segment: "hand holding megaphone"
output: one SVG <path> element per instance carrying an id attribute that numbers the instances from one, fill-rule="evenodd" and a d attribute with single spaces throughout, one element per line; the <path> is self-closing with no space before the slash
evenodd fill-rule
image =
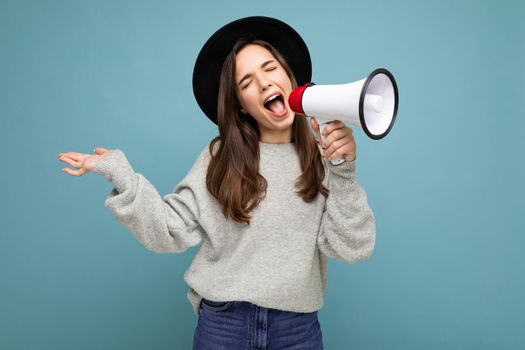
<path id="1" fill-rule="evenodd" d="M 288 100 L 290 108 L 296 113 L 314 117 L 319 125 L 322 139 L 324 141 L 323 131 L 327 124 L 335 120 L 345 121 L 361 127 L 369 137 L 376 140 L 385 137 L 390 131 L 395 121 L 398 107 L 398 94 L 397 85 L 393 76 L 389 71 L 383 68 L 378 68 L 372 72 L 365 78 L 358 81 L 346 84 L 328 85 L 317 85 L 312 82 L 296 88 L 291 93 Z M 331 161 L 334 166 L 345 162 L 344 156 Z"/>
<path id="2" fill-rule="evenodd" d="M 353 130 L 345 125 L 342 121 L 339 120 L 324 124 L 326 126 L 324 129 L 324 136 L 322 133 L 314 116 L 310 118 L 310 123 L 317 137 L 318 142 L 323 149 L 323 157 L 328 160 L 332 158 L 335 159 L 339 159 L 335 157 L 337 150 L 346 161 L 353 161 L 356 157 L 356 144 L 353 135 Z"/>

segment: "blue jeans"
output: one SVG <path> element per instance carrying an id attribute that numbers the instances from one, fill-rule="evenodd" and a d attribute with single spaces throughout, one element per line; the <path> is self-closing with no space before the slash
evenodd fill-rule
<path id="1" fill-rule="evenodd" d="M 316 350 L 323 349 L 321 328 L 318 319 L 317 311 L 308 313 L 300 313 L 262 307 L 245 301 L 213 301 L 206 299 L 201 300 L 198 322 L 194 335 L 193 350 L 278 350 L 282 349 L 291 350 Z"/>

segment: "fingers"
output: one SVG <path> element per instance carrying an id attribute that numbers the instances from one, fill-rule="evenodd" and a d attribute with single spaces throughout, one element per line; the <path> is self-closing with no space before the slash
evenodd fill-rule
<path id="1" fill-rule="evenodd" d="M 77 160 L 81 159 L 81 158 L 86 156 L 86 154 L 77 152 L 75 152 L 69 151 L 71 152 L 60 153 L 59 156 L 62 155 L 64 155 L 70 158 L 76 159 Z"/>
<path id="2" fill-rule="evenodd" d="M 341 137 L 337 137 L 331 141 L 326 137 L 329 136 L 337 129 L 345 128 L 347 126 L 343 122 L 339 120 L 335 120 L 325 124 L 322 134 L 324 141 L 321 135 L 319 126 L 317 122 L 314 117 L 311 117 L 310 120 L 312 127 L 315 131 L 318 142 L 320 141 L 323 148 L 329 147 L 330 143 L 336 140 Z"/>
<path id="3" fill-rule="evenodd" d="M 80 170 L 75 170 L 68 168 L 63 168 L 62 171 L 74 176 L 81 176 L 86 173 L 85 169 L 83 167 L 84 158 L 88 157 L 89 155 L 84 154 L 76 152 L 66 152 L 58 154 L 58 159 L 63 162 L 76 168 Z"/>
<path id="4" fill-rule="evenodd" d="M 73 152 L 68 152 L 66 153 L 61 153 L 59 156 L 59 160 L 66 161 L 68 161 L 68 164 L 73 164 L 74 163 L 78 164 L 82 164 L 84 158 L 88 157 L 89 155 Z"/>
<path id="5" fill-rule="evenodd" d="M 351 134 L 351 129 L 349 129 L 349 131 L 345 129 L 335 129 L 327 136 L 325 136 L 324 141 L 325 145 L 327 149 L 334 145 L 333 144 L 333 143 L 342 138 L 343 138 L 349 134 Z"/>
<path id="6" fill-rule="evenodd" d="M 78 170 L 67 168 L 63 168 L 62 171 L 74 176 L 81 176 L 85 174 L 89 171 L 92 166 L 90 159 L 91 157 L 96 158 L 100 158 L 96 156 L 102 156 L 109 151 L 108 149 L 99 147 L 97 147 L 92 150 L 95 152 L 95 155 L 76 152 L 66 152 L 58 154 L 58 159 L 63 162 L 78 169 Z"/>
<path id="7" fill-rule="evenodd" d="M 98 147 L 94 148 L 93 150 L 95 153 L 100 155 L 105 153 L 109 151 L 109 150 L 104 148 Z"/>
<path id="8" fill-rule="evenodd" d="M 335 121 L 335 122 L 328 124 L 323 131 L 325 148 L 328 155 L 337 149 L 338 145 L 334 145 L 335 142 L 347 136 L 348 135 L 352 136 L 352 129 L 347 127 L 342 123 L 336 123 L 340 121 Z"/>
<path id="9" fill-rule="evenodd" d="M 78 160 L 76 161 L 81 160 L 87 156 L 89 156 L 89 154 L 80 153 L 78 152 L 73 152 L 72 151 L 68 152 L 61 153 L 57 156 L 66 156 L 73 159 Z M 97 147 L 92 150 L 97 154 L 103 154 L 109 151 L 108 149 L 99 147 Z"/>
<path id="10" fill-rule="evenodd" d="M 346 127 L 345 126 L 345 124 L 339 120 L 335 120 L 327 124 L 328 125 L 324 128 L 323 133 L 324 136 L 328 135 L 334 131 L 335 130 Z"/>
<path id="11" fill-rule="evenodd" d="M 336 141 L 332 143 L 330 147 L 325 150 L 322 155 L 328 160 L 332 160 L 335 159 L 344 154 L 348 154 L 352 152 L 352 142 L 348 141 L 348 139 L 346 138 L 340 138 L 342 139 Z"/>
<path id="12" fill-rule="evenodd" d="M 324 149 L 324 144 L 321 137 L 319 125 L 317 123 L 314 117 L 311 117 L 310 119 L 310 123 L 316 135 L 316 140 Z"/>
<path id="13" fill-rule="evenodd" d="M 332 131 L 328 132 L 328 136 L 325 139 L 326 148 L 322 155 L 327 159 L 331 160 L 335 159 L 344 154 L 344 155 L 348 154 L 351 155 L 355 154 L 356 144 L 353 135 L 353 130 L 348 127 L 339 127 L 336 125 L 334 130 L 334 126 L 332 126 Z"/>
<path id="14" fill-rule="evenodd" d="M 310 123 L 311 123 L 313 129 L 315 130 L 317 129 L 318 131 L 318 125 L 315 119 L 315 117 L 311 117 L 310 119 Z"/>
<path id="15" fill-rule="evenodd" d="M 59 155 L 58 159 L 63 162 L 72 166 L 79 168 L 82 166 L 82 161 L 80 161 L 76 155 L 70 155 L 71 152 L 67 152 L 69 153 L 66 153 Z"/>
<path id="16" fill-rule="evenodd" d="M 68 164 L 73 164 L 71 163 L 75 162 L 78 164 L 82 164 L 83 160 L 90 155 L 76 152 L 64 152 L 66 153 L 61 153 L 58 155 L 58 159 L 64 161 L 68 161 Z"/>
<path id="17" fill-rule="evenodd" d="M 79 170 L 75 170 L 68 168 L 63 168 L 62 170 L 67 173 L 74 176 L 81 176 L 85 174 L 85 172 L 83 168 L 82 168 Z"/>

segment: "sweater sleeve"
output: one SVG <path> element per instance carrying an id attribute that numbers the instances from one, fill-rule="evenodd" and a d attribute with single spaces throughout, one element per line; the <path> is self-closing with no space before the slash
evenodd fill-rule
<path id="1" fill-rule="evenodd" d="M 368 204 L 366 193 L 356 180 L 356 160 L 349 162 L 347 161 L 338 165 L 334 165 L 327 161 L 328 172 L 328 188 L 330 192 L 326 200 L 317 240 L 317 244 L 322 253 L 330 257 L 350 263 L 354 263 L 366 259 L 371 255 L 375 245 L 376 229 L 374 215 Z"/>
<path id="2" fill-rule="evenodd" d="M 202 154 L 188 174 L 171 193 L 162 197 L 155 188 L 142 174 L 135 172 L 123 152 L 119 149 L 114 149 L 97 163 L 92 172 L 103 176 L 115 185 L 105 200 L 104 205 L 117 218 L 119 222 L 129 230 L 144 247 L 156 253 L 174 253 L 183 252 L 188 248 L 200 243 L 205 233 L 199 223 L 199 208 L 192 181 L 202 165 Z"/>

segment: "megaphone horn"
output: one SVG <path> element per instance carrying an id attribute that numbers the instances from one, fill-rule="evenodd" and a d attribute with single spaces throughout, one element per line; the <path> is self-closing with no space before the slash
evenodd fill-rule
<path id="1" fill-rule="evenodd" d="M 321 135 L 327 124 L 335 120 L 345 121 L 361 127 L 369 138 L 377 140 L 386 136 L 392 128 L 396 118 L 399 100 L 397 85 L 393 76 L 386 68 L 378 68 L 373 71 L 365 78 L 352 83 L 332 85 L 317 85 L 311 82 L 292 90 L 288 100 L 290 108 L 296 113 L 314 117 L 319 124 Z M 344 157 L 332 160 L 332 164 L 336 165 L 344 162 Z"/>

